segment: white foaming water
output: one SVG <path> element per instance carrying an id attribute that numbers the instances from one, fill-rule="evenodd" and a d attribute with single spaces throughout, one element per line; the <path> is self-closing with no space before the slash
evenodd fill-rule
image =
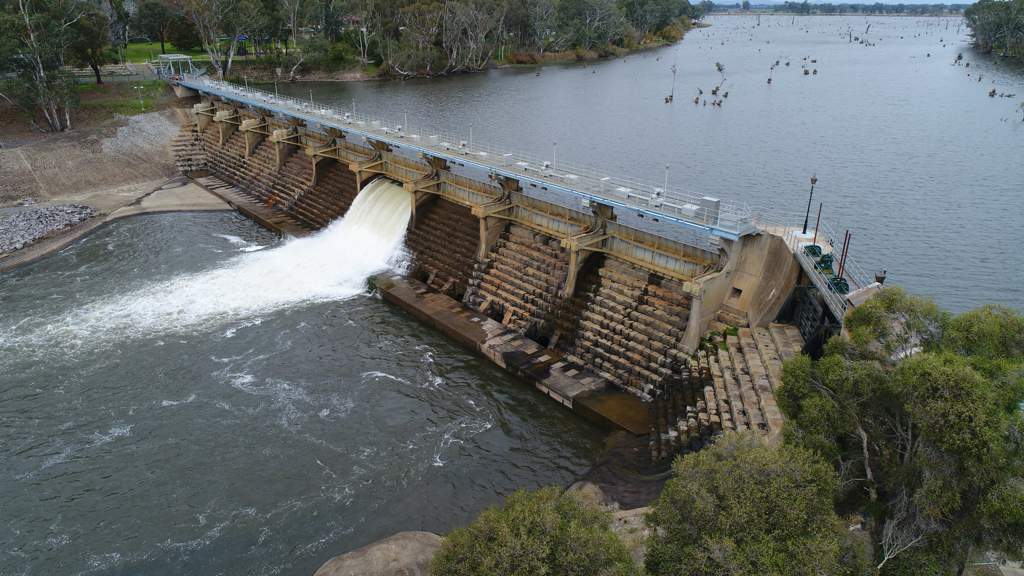
<path id="1" fill-rule="evenodd" d="M 369 183 L 356 198 L 344 218 L 333 222 L 325 229 L 308 237 L 293 239 L 276 248 L 239 255 L 218 268 L 147 285 L 127 293 L 105 298 L 74 309 L 64 316 L 36 324 L 38 333 L 14 335 L 16 340 L 54 338 L 73 343 L 120 337 L 129 334 L 181 331 L 240 319 L 301 303 L 345 299 L 362 292 L 369 275 L 397 264 L 402 255 L 402 244 L 411 211 L 411 195 L 391 180 L 379 179 Z"/>

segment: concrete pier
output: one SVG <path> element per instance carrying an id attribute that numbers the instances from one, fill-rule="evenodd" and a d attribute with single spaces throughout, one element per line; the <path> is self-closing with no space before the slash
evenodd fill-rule
<path id="1" fill-rule="evenodd" d="M 651 423 L 648 407 L 635 396 L 613 389 L 608 383 L 585 368 L 569 361 L 557 351 L 542 346 L 500 323 L 469 309 L 450 297 L 432 290 L 422 282 L 396 275 L 377 276 L 374 282 L 385 300 L 398 306 L 421 321 L 437 329 L 470 350 L 474 350 L 509 372 L 533 383 L 538 390 L 577 413 L 600 424 L 614 426 L 638 435 L 649 433 Z"/>

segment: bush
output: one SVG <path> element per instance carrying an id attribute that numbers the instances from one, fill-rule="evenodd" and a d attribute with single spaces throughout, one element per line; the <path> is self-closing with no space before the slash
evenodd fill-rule
<path id="1" fill-rule="evenodd" d="M 346 42 L 332 42 L 320 37 L 315 37 L 304 41 L 300 44 L 300 48 L 305 58 L 304 65 L 309 68 L 316 68 L 328 71 L 334 71 L 353 67 L 357 60 L 354 50 Z"/>
<path id="2" fill-rule="evenodd" d="M 452 532 L 433 561 L 432 575 L 439 576 L 621 576 L 638 574 L 624 545 L 610 529 L 611 519 L 610 514 L 553 486 L 533 492 L 519 490 L 508 497 L 502 508 L 492 507 L 485 511 L 469 526 Z"/>
<path id="3" fill-rule="evenodd" d="M 854 544 L 833 509 L 832 497 L 837 485 L 836 476 L 828 464 L 808 450 L 785 446 L 773 449 L 752 433 L 724 435 L 710 448 L 677 460 L 674 466 L 675 476 L 666 485 L 647 520 L 655 530 L 648 543 L 646 563 L 648 572 L 654 576 L 706 576 L 729 574 L 737 576 L 847 574 L 863 573 L 870 552 Z"/>

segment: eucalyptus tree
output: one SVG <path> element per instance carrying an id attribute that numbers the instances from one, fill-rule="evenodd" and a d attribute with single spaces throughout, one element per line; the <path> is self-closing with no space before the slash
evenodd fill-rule
<path id="1" fill-rule="evenodd" d="M 653 529 L 647 543 L 646 568 L 650 576 L 760 576 L 764 575 L 813 576 L 860 576 L 870 571 L 870 549 L 860 531 L 851 532 L 833 510 L 833 494 L 837 487 L 837 476 L 829 464 L 811 450 L 793 446 L 770 447 L 753 432 L 725 434 L 710 447 L 677 460 L 673 467 L 674 477 L 668 481 L 647 519 Z"/>
<path id="2" fill-rule="evenodd" d="M 1002 55 L 1024 58 L 1024 0 L 980 0 L 964 10 L 964 17 L 972 33 L 976 45 L 984 51 L 999 51 Z"/>
<path id="3" fill-rule="evenodd" d="M 628 22 L 641 37 L 649 33 L 656 32 L 670 25 L 675 18 L 683 15 L 682 4 L 677 0 L 620 0 L 620 5 Z"/>
<path id="4" fill-rule="evenodd" d="M 348 0 L 342 5 L 350 18 L 352 25 L 348 32 L 348 37 L 351 43 L 357 50 L 360 63 L 364 66 L 372 62 L 371 49 L 373 45 L 377 40 L 380 30 L 380 10 L 378 4 L 379 0 Z"/>
<path id="5" fill-rule="evenodd" d="M 110 30 L 109 21 L 106 15 L 95 7 L 90 7 L 74 25 L 74 37 L 69 48 L 69 57 L 71 62 L 77 65 L 87 66 L 93 71 L 97 84 L 102 84 L 101 66 L 110 61 L 111 57 L 110 48 Z"/>
<path id="6" fill-rule="evenodd" d="M 134 19 L 135 24 L 141 31 L 152 39 L 159 41 L 162 55 L 166 53 L 166 44 L 175 15 L 172 9 L 167 3 L 160 0 L 145 0 L 138 5 Z"/>
<path id="7" fill-rule="evenodd" d="M 626 22 L 622 9 L 614 0 L 560 0 L 557 4 L 557 15 L 560 29 L 571 38 L 574 47 L 588 50 L 606 45 L 623 34 L 625 30 Z"/>
<path id="8" fill-rule="evenodd" d="M 62 131 L 71 127 L 71 109 L 75 100 L 74 81 L 63 67 L 68 63 L 69 50 L 77 36 L 76 24 L 94 8 L 84 0 L 2 0 L 0 16 L 0 36 L 4 39 L 0 44 L 3 52 L 0 64 L 14 79 L 5 98 L 18 104 L 28 115 L 33 125 L 43 129 Z"/>
<path id="9" fill-rule="evenodd" d="M 787 419 L 786 442 L 814 450 L 833 463 L 840 476 L 840 506 L 863 513 L 874 543 L 876 564 L 883 574 L 925 573 L 962 574 L 972 553 L 995 551 L 1017 559 L 1024 555 L 1024 423 L 1021 408 L 1024 397 L 1024 317 L 1006 308 L 987 307 L 951 317 L 929 302 L 892 288 L 853 311 L 846 321 L 847 336 L 832 339 L 818 362 L 805 357 L 786 362 L 778 402 Z"/>
<path id="10" fill-rule="evenodd" d="M 218 77 L 222 80 L 229 75 L 241 41 L 260 26 L 263 7 L 255 0 L 184 0 L 182 7 L 184 12 L 195 26 L 204 49 L 208 55 Z"/>

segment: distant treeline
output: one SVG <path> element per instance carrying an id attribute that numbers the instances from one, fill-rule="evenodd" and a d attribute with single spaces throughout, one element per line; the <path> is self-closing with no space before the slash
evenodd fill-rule
<path id="1" fill-rule="evenodd" d="M 923 15 L 937 15 L 962 12 L 968 5 L 964 4 L 886 4 L 880 3 L 866 4 L 856 3 L 852 4 L 846 3 L 837 4 L 827 3 L 816 3 L 787 1 L 770 7 L 773 12 L 781 12 L 803 14 L 894 14 Z"/>
<path id="2" fill-rule="evenodd" d="M 1024 0 L 981 0 L 965 9 L 965 19 L 972 32 L 976 46 L 987 52 L 994 52 L 1001 55 L 1024 59 Z"/>
<path id="3" fill-rule="evenodd" d="M 768 10 L 774 13 L 803 14 L 896 14 L 919 15 L 938 15 L 963 12 L 969 4 L 885 4 L 881 3 L 865 4 L 859 4 L 841 3 L 843 4 L 801 2 L 787 1 L 781 4 L 752 4 L 747 0 L 730 4 L 717 4 L 710 0 L 704 0 L 700 5 L 704 13 L 732 10 L 748 11 L 752 9 L 762 12 Z"/>
<path id="4" fill-rule="evenodd" d="M 376 62 L 389 73 L 406 76 L 427 76 L 484 69 L 494 61 L 528 62 L 543 58 L 545 53 L 575 51 L 605 54 L 679 39 L 692 20 L 699 19 L 703 12 L 685 0 L 463 0 L 444 2 L 433 0 L 357 0 L 349 3 L 350 36 L 363 62 Z"/>
<path id="5" fill-rule="evenodd" d="M 38 128 L 59 131 L 68 129 L 77 100 L 76 81 L 68 67 L 87 66 L 93 70 L 97 83 L 102 83 L 102 66 L 110 62 L 126 62 L 130 43 L 139 40 L 159 42 L 161 54 L 170 49 L 185 52 L 203 50 L 215 76 L 230 78 L 236 57 L 245 55 L 247 70 L 295 79 L 297 74 L 362 69 L 369 75 L 406 76 L 433 76 L 486 69 L 496 63 L 534 63 L 552 60 L 589 59 L 675 42 L 705 13 L 702 5 L 692 6 L 688 0 L 0 0 L 0 103 L 18 106 Z"/>

